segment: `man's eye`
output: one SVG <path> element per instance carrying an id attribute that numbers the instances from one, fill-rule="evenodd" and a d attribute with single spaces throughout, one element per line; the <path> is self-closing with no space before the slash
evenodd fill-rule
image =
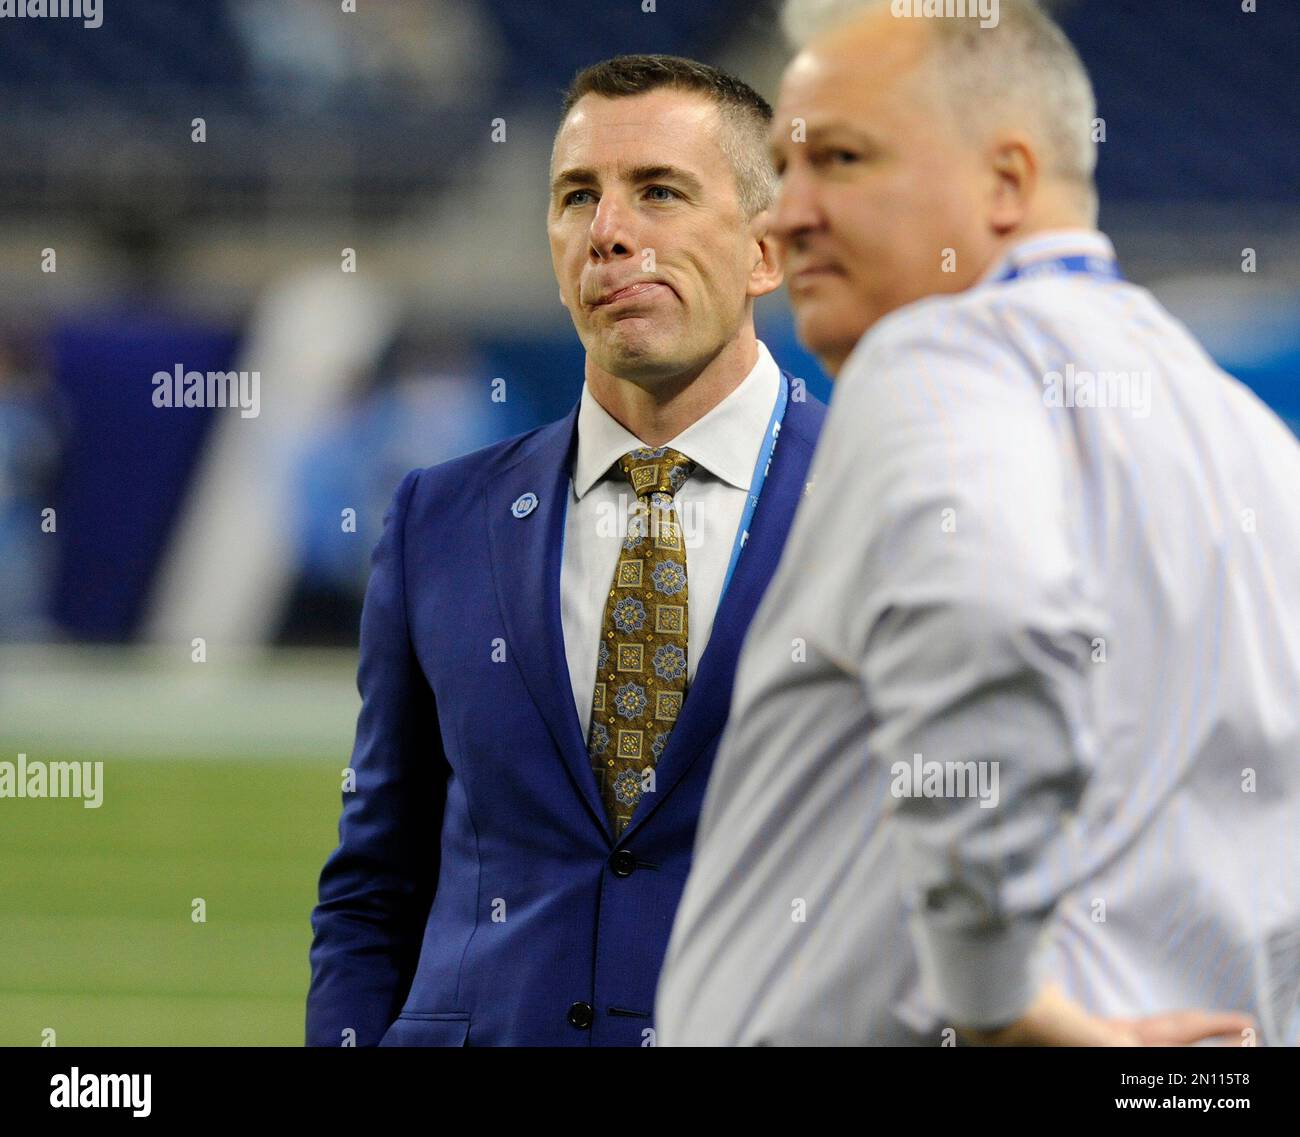
<path id="1" fill-rule="evenodd" d="M 585 196 L 590 197 L 592 191 L 584 190 L 575 190 L 566 195 L 563 202 L 564 206 L 585 204 L 587 202 L 576 200 Z"/>
<path id="2" fill-rule="evenodd" d="M 844 166 L 854 164 L 861 160 L 861 156 L 857 151 L 835 148 L 829 148 L 815 152 L 812 156 L 812 163 L 816 166 Z"/>
<path id="3" fill-rule="evenodd" d="M 667 201 L 675 199 L 677 195 L 673 190 L 665 186 L 652 186 L 647 189 L 647 194 L 654 195 L 665 195 L 663 196 L 655 196 L 651 200 L 662 201 Z"/>

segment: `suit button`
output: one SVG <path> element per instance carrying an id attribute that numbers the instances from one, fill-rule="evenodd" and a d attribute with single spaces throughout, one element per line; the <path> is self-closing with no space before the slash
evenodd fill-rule
<path id="1" fill-rule="evenodd" d="M 636 868 L 636 860 L 634 855 L 630 850 L 620 849 L 613 854 L 610 860 L 611 868 L 616 875 L 623 877 L 631 875 Z"/>
<path id="2" fill-rule="evenodd" d="M 586 1029 L 591 1026 L 593 1019 L 593 1008 L 587 1002 L 575 1002 L 568 1010 L 567 1020 L 574 1027 L 580 1029 Z"/>

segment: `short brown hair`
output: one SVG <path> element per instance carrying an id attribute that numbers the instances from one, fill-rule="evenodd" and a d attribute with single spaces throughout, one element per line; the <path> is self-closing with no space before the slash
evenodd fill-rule
<path id="1" fill-rule="evenodd" d="M 610 98 L 628 97 L 666 88 L 700 93 L 716 105 L 724 122 L 719 141 L 735 173 L 740 204 L 750 218 L 773 204 L 776 190 L 775 175 L 768 156 L 767 135 L 774 114 L 770 105 L 747 83 L 712 66 L 682 57 L 653 54 L 621 55 L 587 67 L 576 75 L 564 96 L 561 125 L 579 100 L 589 94 Z"/>

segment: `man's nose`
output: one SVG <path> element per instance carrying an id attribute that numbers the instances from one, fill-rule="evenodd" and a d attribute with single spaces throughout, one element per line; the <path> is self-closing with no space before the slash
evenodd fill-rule
<path id="1" fill-rule="evenodd" d="M 635 225 L 629 209 L 614 194 L 605 194 L 600 200 L 596 208 L 589 231 L 589 254 L 594 261 L 604 261 L 632 255 L 636 249 Z"/>
<path id="2" fill-rule="evenodd" d="M 822 221 L 821 208 L 813 180 L 803 168 L 802 163 L 790 163 L 783 172 L 771 221 L 771 230 L 778 239 L 787 242 L 803 233 L 818 227 Z"/>

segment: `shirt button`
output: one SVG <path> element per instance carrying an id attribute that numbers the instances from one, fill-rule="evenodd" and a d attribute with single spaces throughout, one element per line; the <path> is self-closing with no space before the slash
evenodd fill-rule
<path id="1" fill-rule="evenodd" d="M 591 1026 L 594 1015 L 592 1006 L 585 1002 L 574 1002 L 568 1010 L 567 1020 L 572 1026 L 578 1029 L 586 1029 Z"/>

